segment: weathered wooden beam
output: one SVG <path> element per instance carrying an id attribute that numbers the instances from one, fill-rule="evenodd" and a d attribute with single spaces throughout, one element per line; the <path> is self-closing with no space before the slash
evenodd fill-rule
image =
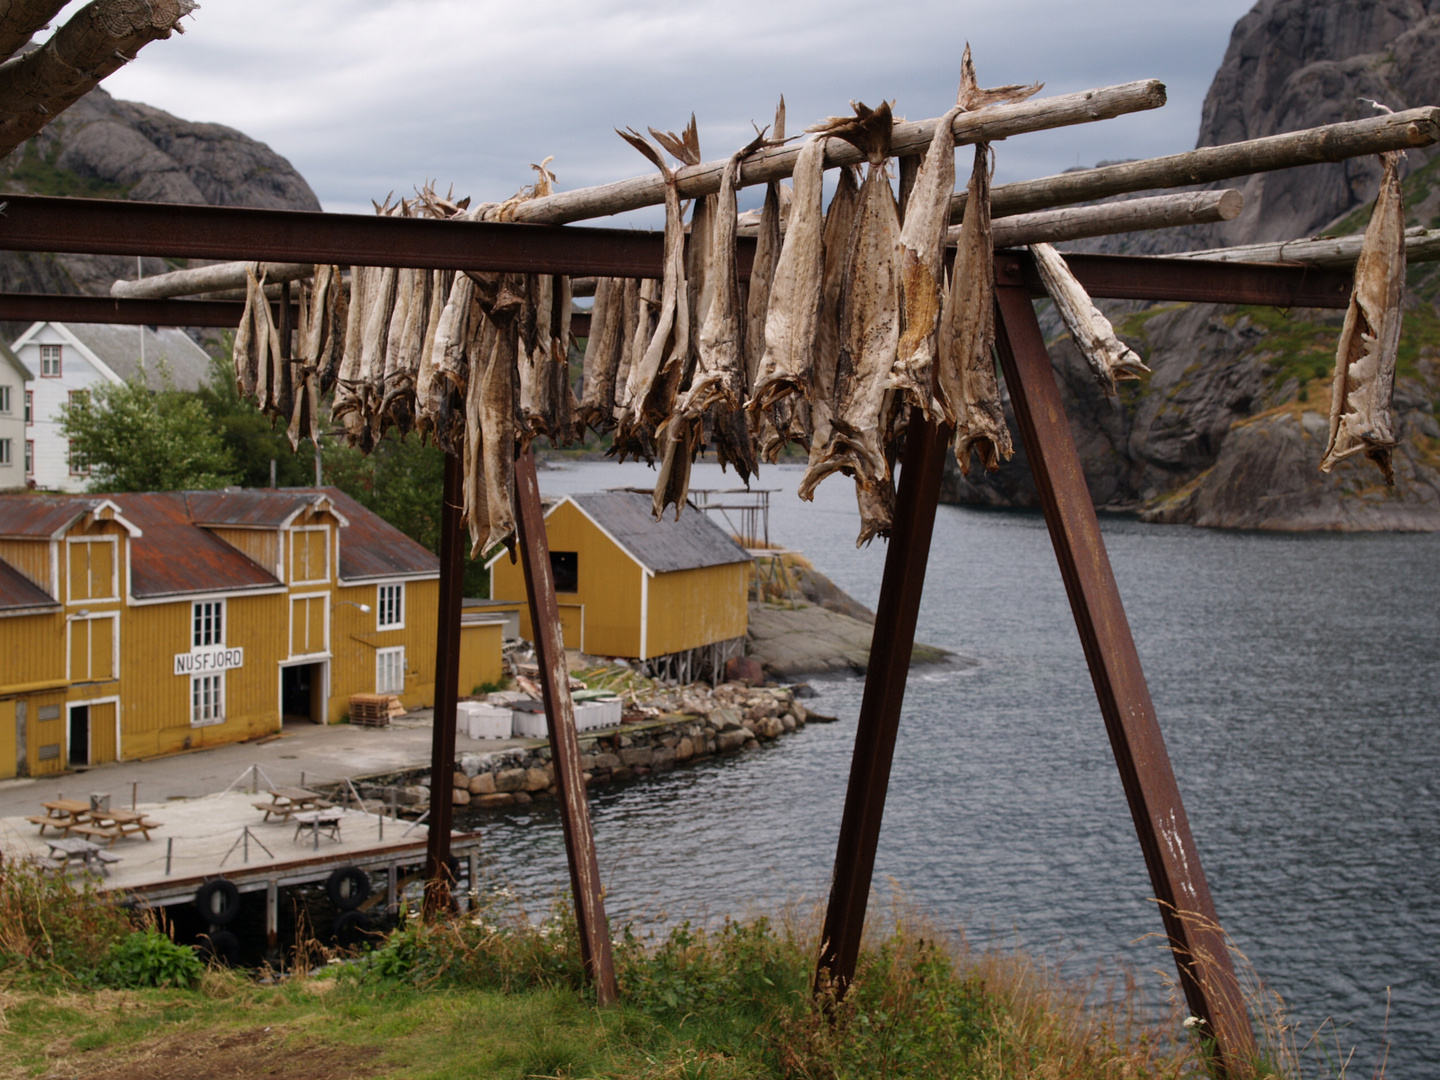
<path id="1" fill-rule="evenodd" d="M 117 280 L 110 286 L 111 297 L 141 299 L 159 299 L 246 288 L 248 262 L 229 262 L 174 271 L 137 280 Z M 315 264 L 266 262 L 259 265 L 268 282 L 290 281 L 311 276 Z"/>
<path id="2" fill-rule="evenodd" d="M 1102 120 L 1165 105 L 1165 86 L 1157 80 L 1146 80 L 1011 104 L 1000 104 L 957 116 L 953 125 L 957 145 L 996 140 L 1031 132 Z M 610 215 L 664 202 L 665 180 L 656 172 L 647 175 L 597 186 L 556 193 L 522 203 L 515 209 L 515 222 L 561 224 Z M 800 152 L 798 144 L 760 149 L 742 165 L 741 187 L 790 177 Z M 727 158 L 678 169 L 676 176 L 681 197 L 689 198 L 717 193 Z M 932 139 L 937 118 L 922 121 L 896 123 L 892 131 L 891 152 L 900 157 L 925 151 Z M 848 143 L 832 138 L 825 152 L 825 168 L 864 163 L 863 155 Z"/>
<path id="3" fill-rule="evenodd" d="M 1431 145 L 1440 140 L 1440 108 L 1429 106 L 1399 112 L 1150 159 L 1134 161 L 997 186 L 991 191 L 992 217 L 1012 216 L 1046 208 L 1091 201 L 1141 190 L 1187 186 L 1310 164 L 1334 162 L 1364 155 Z M 966 192 L 958 191 L 951 200 L 951 221 L 962 219 Z"/>
<path id="4" fill-rule="evenodd" d="M 1165 258 L 1227 262 L 1270 263 L 1295 263 L 1331 269 L 1347 269 L 1355 266 L 1363 240 L 1363 233 L 1339 237 L 1322 237 L 1168 254 Z M 1411 263 L 1440 260 L 1440 230 L 1415 227 L 1405 231 L 1406 262 Z"/>
<path id="5" fill-rule="evenodd" d="M 8 58 L 28 42 L 35 33 L 47 27 L 50 21 L 65 5 L 66 0 L 9 0 L 0 6 L 0 57 Z"/>
<path id="6" fill-rule="evenodd" d="M 182 30 L 178 21 L 197 6 L 192 0 L 148 0 L 143 4 L 128 0 L 93 0 L 60 27 L 42 47 L 0 64 L 0 157 L 11 151 L 131 59 L 146 44 Z"/>
<path id="7" fill-rule="evenodd" d="M 1238 216 L 1243 206 L 1243 196 L 1238 190 L 1227 189 L 1222 191 L 1189 192 L 1128 200 L 1094 206 L 1058 208 L 1006 218 L 995 222 L 992 230 L 994 247 L 998 249 L 1037 243 L 1056 243 L 1069 240 L 1143 230 L 1231 220 Z M 952 244 L 958 240 L 960 226 L 951 226 L 947 238 Z"/>

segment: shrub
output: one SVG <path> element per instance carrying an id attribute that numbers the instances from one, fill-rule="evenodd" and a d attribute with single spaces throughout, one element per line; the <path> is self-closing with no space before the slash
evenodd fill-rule
<path id="1" fill-rule="evenodd" d="M 98 895 L 90 881 L 78 886 L 65 877 L 18 862 L 0 868 L 0 970 L 36 974 L 71 980 L 84 977 L 104 961 L 111 947 L 133 929 L 127 912 Z"/>
<path id="2" fill-rule="evenodd" d="M 160 987 L 188 988 L 198 981 L 204 973 L 204 966 L 191 947 L 177 944 L 155 926 L 151 925 L 141 930 L 136 930 L 113 945 L 97 973 L 98 981 L 107 986 L 125 989 Z"/>

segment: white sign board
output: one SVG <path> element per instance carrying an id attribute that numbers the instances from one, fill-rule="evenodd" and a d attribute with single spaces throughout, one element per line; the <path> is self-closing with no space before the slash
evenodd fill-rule
<path id="1" fill-rule="evenodd" d="M 195 649 L 188 653 L 174 654 L 174 674 L 178 676 L 214 673 L 243 667 L 243 647 L 230 648 L 219 646 Z"/>

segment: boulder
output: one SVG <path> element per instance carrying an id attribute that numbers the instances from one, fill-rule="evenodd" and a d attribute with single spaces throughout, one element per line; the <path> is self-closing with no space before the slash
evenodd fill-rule
<path id="1" fill-rule="evenodd" d="M 647 766 L 651 764 L 655 753 L 648 747 L 635 746 L 621 750 L 619 757 L 624 764 L 633 768 L 639 766 Z"/>
<path id="2" fill-rule="evenodd" d="M 497 792 L 506 793 L 513 793 L 525 790 L 527 778 L 527 770 L 520 768 L 503 769 L 495 775 L 495 787 Z"/>
<path id="3" fill-rule="evenodd" d="M 741 715 L 736 710 L 727 708 L 712 711 L 709 717 L 710 723 L 717 731 L 722 732 L 733 730 L 741 726 Z"/>
<path id="4" fill-rule="evenodd" d="M 695 748 L 694 743 L 691 737 L 687 736 L 681 738 L 674 750 L 675 759 L 681 762 L 686 761 L 693 757 L 695 753 Z"/>
<path id="5" fill-rule="evenodd" d="M 732 657 L 725 665 L 725 678 L 727 682 L 738 682 L 753 686 L 758 686 L 763 684 L 765 680 L 764 670 L 760 663 L 753 658 L 748 656 Z"/>
<path id="6" fill-rule="evenodd" d="M 452 801 L 455 806 L 463 806 L 468 805 L 471 801 L 471 796 L 468 790 L 462 787 L 457 786 L 453 789 L 452 796 Z"/>
<path id="7" fill-rule="evenodd" d="M 475 796 L 470 804 L 484 808 L 493 808 L 515 804 L 516 797 L 513 793 L 503 792 L 498 792 Z"/>
<path id="8" fill-rule="evenodd" d="M 740 749 L 748 741 L 752 741 L 750 734 L 747 730 L 738 727 L 720 733 L 717 740 L 719 752 L 724 753 Z"/>
<path id="9" fill-rule="evenodd" d="M 468 790 L 471 795 L 482 795 L 491 794 L 496 791 L 496 787 L 494 774 L 487 772 L 479 772 L 468 782 Z"/>
<path id="10" fill-rule="evenodd" d="M 601 753 L 594 756 L 593 769 L 614 769 L 620 765 L 620 759 L 617 755 L 610 753 Z"/>
<path id="11" fill-rule="evenodd" d="M 524 790 L 528 792 L 541 791 L 550 786 L 553 781 L 553 771 L 548 765 L 544 768 L 532 767 L 527 769 Z"/>
<path id="12" fill-rule="evenodd" d="M 663 747 L 654 751 L 649 767 L 654 771 L 661 771 L 674 768 L 678 759 L 678 755 L 674 749 Z"/>

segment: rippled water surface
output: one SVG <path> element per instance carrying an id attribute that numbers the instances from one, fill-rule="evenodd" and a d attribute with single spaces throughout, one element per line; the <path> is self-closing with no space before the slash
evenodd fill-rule
<path id="1" fill-rule="evenodd" d="M 1381 1045 L 1389 989 L 1390 1076 L 1440 1076 L 1440 821 L 1436 793 L 1440 753 L 1440 536 L 1293 536 L 1244 534 L 1106 521 L 1104 533 L 1221 920 L 1260 975 L 1285 997 L 1304 1033 L 1331 1016 L 1360 1050 L 1354 1075 L 1370 1075 Z M 1065 960 L 1072 973 L 1121 958 L 1145 972 L 1170 965 L 1147 936 L 1161 927 L 1043 520 L 1037 515 L 940 508 L 918 637 L 980 661 L 979 667 L 915 668 L 907 692 L 876 871 L 944 922 Z M 797 900 L 823 900 L 834 851 L 862 683 L 845 679 L 816 682 L 818 709 L 842 718 L 746 754 L 594 795 L 592 806 L 611 919 L 742 914 Z M 772 497 L 771 540 L 802 549 L 848 592 L 874 607 L 884 558 L 882 542 L 857 553 L 853 488 L 840 477 L 825 482 L 812 506 L 794 497 L 798 468 L 768 469 L 760 485 L 784 489 Z M 552 803 L 493 819 L 487 827 L 492 870 L 531 897 L 566 887 L 563 847 Z M 594 463 L 541 472 L 541 489 L 550 495 L 654 482 L 646 467 Z M 694 486 L 734 487 L 734 475 L 697 465 Z"/>

